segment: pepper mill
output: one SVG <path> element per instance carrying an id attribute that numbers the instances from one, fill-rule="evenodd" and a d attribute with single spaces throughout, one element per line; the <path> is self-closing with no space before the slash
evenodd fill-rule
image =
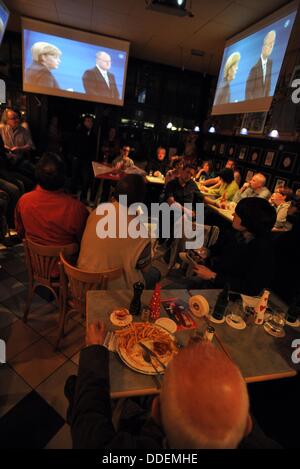
<path id="1" fill-rule="evenodd" d="M 141 300 L 141 296 L 144 289 L 144 284 L 141 282 L 135 282 L 133 286 L 134 293 L 133 296 L 130 306 L 129 310 L 131 315 L 139 315 L 141 311 L 141 307 L 142 305 Z"/>

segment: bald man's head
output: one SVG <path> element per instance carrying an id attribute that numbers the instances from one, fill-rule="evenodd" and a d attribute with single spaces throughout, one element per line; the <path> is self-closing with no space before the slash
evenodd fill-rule
<path id="1" fill-rule="evenodd" d="M 111 65 L 111 59 L 110 55 L 103 51 L 101 51 L 96 54 L 96 63 L 102 70 L 106 71 L 110 69 Z"/>
<path id="2" fill-rule="evenodd" d="M 262 55 L 264 59 L 267 59 L 271 54 L 273 50 L 275 44 L 276 36 L 276 31 L 274 30 L 272 30 L 265 36 L 262 49 Z"/>
<path id="3" fill-rule="evenodd" d="M 190 448 L 236 448 L 241 440 L 245 435 L 248 422 L 249 400 L 246 385 L 237 367 L 226 357 L 224 353 L 218 350 L 210 342 L 201 342 L 180 351 L 167 368 L 160 396 L 161 406 L 161 417 L 163 425 L 170 447 L 179 449 Z"/>
<path id="4" fill-rule="evenodd" d="M 266 180 L 265 176 L 261 173 L 257 173 L 251 178 L 250 182 L 249 182 L 252 189 L 255 190 L 260 189 L 265 186 L 266 182 Z"/>

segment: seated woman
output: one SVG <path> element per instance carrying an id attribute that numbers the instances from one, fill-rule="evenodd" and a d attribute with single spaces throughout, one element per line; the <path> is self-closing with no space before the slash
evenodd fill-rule
<path id="1" fill-rule="evenodd" d="M 195 178 L 196 181 L 204 181 L 213 178 L 215 178 L 215 174 L 213 168 L 213 164 L 211 160 L 206 160 L 208 161 L 203 161 L 203 163 L 198 172 Z"/>
<path id="2" fill-rule="evenodd" d="M 288 231 L 292 229 L 292 225 L 287 219 L 288 214 L 288 210 L 290 206 L 292 197 L 293 197 L 293 193 L 292 189 L 285 187 L 279 187 L 272 195 L 270 199 L 270 203 L 274 206 L 277 215 L 276 222 L 274 226 L 273 231 Z"/>
<path id="3" fill-rule="evenodd" d="M 261 294 L 262 290 L 270 287 L 275 268 L 274 261 L 274 255 L 271 240 L 271 231 L 276 221 L 276 211 L 265 199 L 257 198 L 247 198 L 240 201 L 236 207 L 232 226 L 238 233 L 226 246 L 216 243 L 211 250 L 207 259 L 207 265 L 198 265 L 194 267 L 195 277 L 190 278 L 187 285 L 188 289 L 211 288 L 223 288 L 227 283 L 231 290 L 248 295 L 256 296 Z"/>
<path id="4" fill-rule="evenodd" d="M 212 188 L 207 191 L 207 196 L 204 197 L 204 203 L 212 205 L 220 206 L 223 201 L 231 202 L 235 194 L 239 189 L 239 187 L 234 178 L 234 174 L 232 169 L 225 169 L 220 172 L 219 177 L 221 182 L 220 186 L 216 188 Z"/>

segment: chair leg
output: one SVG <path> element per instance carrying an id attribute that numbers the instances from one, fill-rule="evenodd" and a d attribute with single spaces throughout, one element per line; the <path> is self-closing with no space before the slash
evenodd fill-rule
<path id="1" fill-rule="evenodd" d="M 35 288 L 34 290 L 34 288 L 33 285 L 29 285 L 28 290 L 28 292 L 27 299 L 23 316 L 23 320 L 26 324 L 27 321 L 29 312 L 33 297 Z"/>

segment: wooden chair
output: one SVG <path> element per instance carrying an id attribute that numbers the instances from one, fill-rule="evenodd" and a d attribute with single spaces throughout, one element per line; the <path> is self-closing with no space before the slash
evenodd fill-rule
<path id="1" fill-rule="evenodd" d="M 64 330 L 67 316 L 69 317 L 71 312 L 78 312 L 83 316 L 85 316 L 86 306 L 86 293 L 90 290 L 106 290 L 108 285 L 109 281 L 119 278 L 123 273 L 123 269 L 121 268 L 114 269 L 102 272 L 92 272 L 82 271 L 70 263 L 68 261 L 62 252 L 60 255 L 60 268 L 62 284 L 62 305 L 59 326 L 59 332 L 56 347 L 57 348 L 61 339 L 64 334 Z"/>
<path id="2" fill-rule="evenodd" d="M 41 245 L 34 242 L 27 238 L 23 240 L 29 279 L 28 294 L 27 300 L 23 317 L 24 322 L 26 322 L 28 317 L 29 312 L 33 296 L 35 291 L 38 286 L 44 286 L 52 292 L 57 302 L 59 309 L 61 308 L 61 288 L 59 272 L 59 256 L 61 252 L 63 252 L 68 255 L 74 254 L 78 251 L 78 247 L 76 243 L 62 246 L 51 246 Z"/>

